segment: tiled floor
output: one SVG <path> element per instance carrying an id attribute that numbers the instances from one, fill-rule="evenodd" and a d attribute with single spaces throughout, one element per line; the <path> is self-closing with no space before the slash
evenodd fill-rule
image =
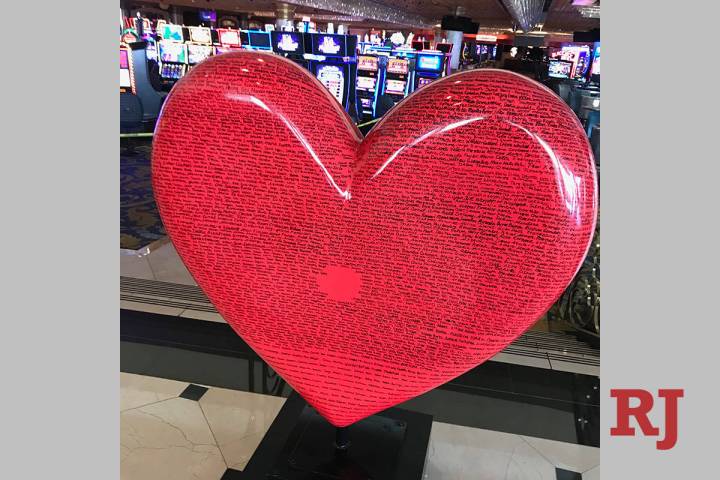
<path id="1" fill-rule="evenodd" d="M 285 401 L 284 398 L 212 387 L 206 388 L 190 387 L 187 383 L 125 373 L 121 373 L 121 478 L 125 480 L 162 479 L 219 480 L 227 469 L 242 470 Z M 579 474 L 576 478 L 595 480 L 599 478 L 599 449 L 573 444 L 449 424 L 434 421 L 427 455 L 424 478 L 435 480 L 485 480 L 553 480 L 567 478 L 567 472 Z"/>
<path id="2" fill-rule="evenodd" d="M 196 283 L 182 262 L 174 247 L 171 242 L 167 242 L 152 250 L 147 254 L 136 254 L 129 250 L 121 250 L 120 254 L 121 268 L 121 275 L 137 278 L 152 279 L 167 282 L 188 285 L 196 285 Z"/>

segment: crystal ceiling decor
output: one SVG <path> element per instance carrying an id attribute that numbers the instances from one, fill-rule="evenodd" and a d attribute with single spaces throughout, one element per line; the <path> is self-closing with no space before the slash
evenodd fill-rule
<path id="1" fill-rule="evenodd" d="M 357 23 L 365 21 L 365 17 L 350 16 L 341 14 L 315 14 L 309 15 L 305 13 L 294 13 L 293 18 L 296 20 L 301 20 L 302 18 L 310 16 L 313 21 L 318 22 L 334 22 Z M 273 11 L 253 11 L 252 14 L 257 17 L 274 17 L 277 13 Z"/>
<path id="2" fill-rule="evenodd" d="M 579 13 L 585 18 L 600 18 L 600 5 L 591 6 L 579 7 L 578 8 Z"/>
<path id="3" fill-rule="evenodd" d="M 502 2 L 511 14 L 523 32 L 530 32 L 536 25 L 542 21 L 543 15 L 543 7 L 546 0 L 502 0 Z"/>
<path id="4" fill-rule="evenodd" d="M 286 0 L 286 3 L 328 11 L 339 12 L 347 16 L 356 17 L 361 17 L 365 19 L 419 28 L 432 28 L 436 22 L 423 16 L 404 12 L 402 10 L 389 7 L 372 1 L 364 0 Z"/>

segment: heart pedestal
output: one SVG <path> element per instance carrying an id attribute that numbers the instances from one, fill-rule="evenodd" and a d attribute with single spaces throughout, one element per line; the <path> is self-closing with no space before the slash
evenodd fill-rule
<path id="1" fill-rule="evenodd" d="M 432 416 L 395 408 L 366 418 L 346 428 L 351 445 L 344 452 L 334 448 L 335 428 L 294 392 L 288 399 L 245 468 L 242 472 L 228 471 L 222 480 L 304 480 L 312 479 L 343 480 L 420 480 L 422 476 L 432 424 Z"/>

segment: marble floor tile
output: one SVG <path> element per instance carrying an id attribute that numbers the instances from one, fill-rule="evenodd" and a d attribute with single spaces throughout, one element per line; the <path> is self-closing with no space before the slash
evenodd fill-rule
<path id="1" fill-rule="evenodd" d="M 146 255 L 141 256 L 137 255 L 126 254 L 121 252 L 120 255 L 120 275 L 135 278 L 150 280 L 155 279 L 154 275 L 149 263 Z"/>
<path id="2" fill-rule="evenodd" d="M 198 403 L 194 401 L 181 398 L 174 398 L 149 405 L 121 412 L 121 480 L 218 480 L 226 469 L 226 465 L 213 437 Z"/>
<path id="3" fill-rule="evenodd" d="M 600 480 L 600 467 L 598 464 L 598 466 L 582 474 L 582 479 L 585 480 Z"/>
<path id="4" fill-rule="evenodd" d="M 434 422 L 432 428 L 425 471 L 422 478 L 430 480 L 555 480 L 555 470 L 553 465 L 517 435 Z"/>
<path id="5" fill-rule="evenodd" d="M 143 406 L 172 398 L 178 397 L 188 385 L 187 383 L 166 379 L 120 372 L 120 410 L 122 411 Z"/>
<path id="6" fill-rule="evenodd" d="M 523 436 L 524 440 L 555 466 L 567 470 L 578 472 L 585 472 L 599 465 L 600 463 L 600 449 L 593 447 L 533 437 Z"/>
<path id="7" fill-rule="evenodd" d="M 151 268 L 156 280 L 161 281 L 189 285 L 196 285 L 196 283 L 183 263 L 176 251 L 172 243 L 168 243 L 152 251 L 148 256 L 148 260 Z"/>
<path id="8" fill-rule="evenodd" d="M 263 437 L 285 402 L 285 398 L 220 388 L 211 388 L 200 400 L 200 405 L 203 411 L 228 466 L 236 470 L 243 470 L 252 456 Z"/>
<path id="9" fill-rule="evenodd" d="M 211 388 L 199 401 L 201 407 L 229 468 L 243 470 L 284 403 L 285 398 L 217 388 Z"/>

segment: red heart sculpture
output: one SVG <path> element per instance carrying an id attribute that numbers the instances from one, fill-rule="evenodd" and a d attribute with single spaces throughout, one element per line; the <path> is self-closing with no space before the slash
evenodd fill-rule
<path id="1" fill-rule="evenodd" d="M 310 73 L 280 56 L 244 51 L 220 55 L 203 62 L 177 83 L 165 103 L 152 146 L 154 191 L 167 232 L 191 273 L 231 327 L 300 394 L 335 426 L 344 426 L 427 391 L 482 363 L 527 330 L 555 301 L 575 275 L 591 241 L 596 215 L 595 171 L 589 144 L 574 113 L 548 89 L 519 75 L 501 70 L 475 70 L 452 75 L 426 86 L 393 108 L 364 140 L 335 99 Z"/>

